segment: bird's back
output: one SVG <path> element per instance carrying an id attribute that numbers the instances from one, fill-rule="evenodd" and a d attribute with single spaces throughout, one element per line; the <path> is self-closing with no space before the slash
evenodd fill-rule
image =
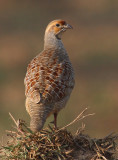
<path id="1" fill-rule="evenodd" d="M 37 102 L 35 103 L 44 102 L 51 103 L 55 103 L 61 100 L 66 96 L 68 95 L 68 91 L 72 89 L 74 85 L 74 75 L 71 63 L 70 62 L 69 58 L 65 50 L 56 50 L 49 49 L 51 50 L 45 50 L 35 57 L 28 66 L 26 75 L 25 80 L 25 91 L 26 97 L 30 97 L 32 101 Z M 32 95 L 36 92 L 38 92 L 40 98 L 35 101 L 35 96 Z"/>

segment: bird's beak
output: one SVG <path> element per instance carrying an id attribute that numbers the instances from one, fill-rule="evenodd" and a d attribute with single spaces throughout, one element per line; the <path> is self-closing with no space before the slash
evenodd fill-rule
<path id="1" fill-rule="evenodd" d="M 67 24 L 63 26 L 65 27 L 63 28 L 68 29 L 73 29 L 73 27 L 69 24 Z"/>

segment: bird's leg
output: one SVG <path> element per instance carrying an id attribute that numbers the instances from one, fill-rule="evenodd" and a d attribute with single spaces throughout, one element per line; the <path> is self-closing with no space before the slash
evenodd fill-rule
<path id="1" fill-rule="evenodd" d="M 52 115 L 54 115 L 54 120 L 50 122 L 50 123 L 54 124 L 54 128 L 57 129 L 57 113 L 56 112 Z"/>
<path id="2" fill-rule="evenodd" d="M 56 130 L 57 128 L 57 113 L 54 113 L 54 126 Z"/>

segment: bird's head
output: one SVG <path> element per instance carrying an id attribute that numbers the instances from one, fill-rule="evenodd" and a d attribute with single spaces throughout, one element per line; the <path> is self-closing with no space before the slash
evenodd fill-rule
<path id="1" fill-rule="evenodd" d="M 45 34 L 51 33 L 52 34 L 58 39 L 61 39 L 62 34 L 68 29 L 72 29 L 72 26 L 67 23 L 65 22 L 67 21 L 61 20 L 55 20 L 51 22 L 50 22 L 47 27 L 46 30 Z"/>

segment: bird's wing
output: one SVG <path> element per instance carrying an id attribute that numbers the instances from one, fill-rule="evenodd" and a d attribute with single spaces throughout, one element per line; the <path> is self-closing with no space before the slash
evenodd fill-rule
<path id="1" fill-rule="evenodd" d="M 65 97 L 67 93 L 67 91 L 70 87 L 72 89 L 74 84 L 70 83 L 70 80 L 72 83 L 72 67 L 70 61 L 66 60 L 62 60 L 60 61 L 58 56 L 52 56 L 55 54 L 52 52 L 48 52 L 48 54 L 47 54 L 44 52 L 43 52 L 33 59 L 29 65 L 27 69 L 26 77 L 25 78 L 26 96 L 30 96 L 31 100 L 36 103 L 38 103 L 42 100 L 44 100 L 48 102 L 58 101 Z"/>
<path id="2" fill-rule="evenodd" d="M 71 67 L 69 63 L 65 61 L 64 61 L 60 63 L 58 63 L 55 65 L 49 68 L 48 68 L 50 73 L 51 70 L 51 73 L 47 74 L 46 79 L 45 77 L 46 84 L 45 91 L 44 89 L 43 96 L 49 101 L 53 101 L 51 102 L 55 101 L 53 102 L 57 101 L 56 102 L 61 100 L 66 96 L 68 95 L 68 90 L 73 88 L 73 85 L 71 84 L 69 84 L 71 77 Z"/>
<path id="3" fill-rule="evenodd" d="M 27 72 L 24 80 L 25 88 L 25 93 L 26 97 L 29 97 L 31 101 L 35 103 L 39 103 L 41 99 L 41 97 L 40 93 L 39 88 L 42 84 L 41 85 L 41 81 L 39 77 L 41 77 L 40 72 L 40 62 L 36 56 L 30 63 L 27 68 Z"/>

